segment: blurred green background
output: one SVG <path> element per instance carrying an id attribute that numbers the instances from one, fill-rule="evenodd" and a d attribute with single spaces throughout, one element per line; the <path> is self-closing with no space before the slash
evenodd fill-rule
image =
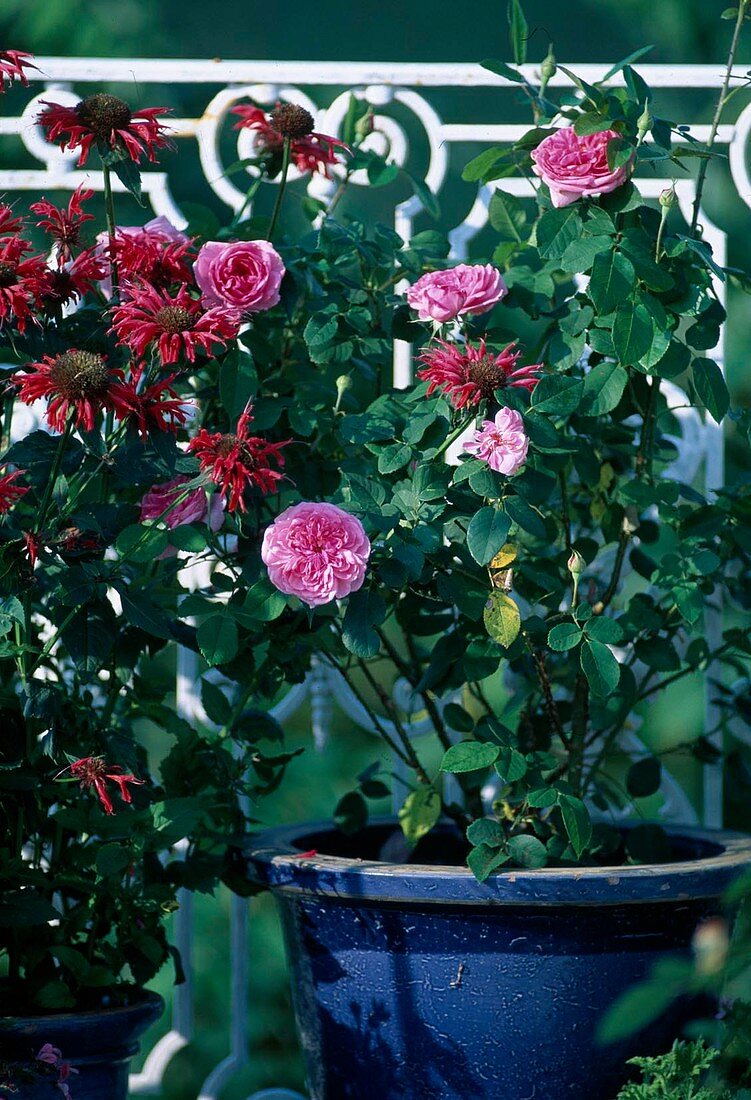
<path id="1" fill-rule="evenodd" d="M 211 6 L 203 0 L 2 0 L 0 7 L 0 44 L 44 54 L 115 56 L 329 60 L 478 61 L 489 55 L 506 57 L 505 0 L 473 0 L 463 7 L 452 0 L 361 0 L 356 4 L 335 0 L 224 0 Z M 539 61 L 552 38 L 560 60 L 613 62 L 648 42 L 655 44 L 649 62 L 723 63 L 732 25 L 719 17 L 730 0 L 576 0 L 576 4 L 550 0 L 525 0 L 525 10 L 533 32 L 529 57 Z M 265 895 L 251 901 L 249 948 L 250 1063 L 223 1093 L 226 1100 L 241 1100 L 256 1088 L 275 1084 L 303 1089 L 303 1078 L 294 1035 L 279 931 L 271 900 Z M 194 1042 L 175 1058 L 167 1074 L 165 1096 L 170 1100 L 194 1098 L 204 1077 L 228 1051 L 230 966 L 227 931 L 229 897 L 223 893 L 216 898 L 196 898 L 195 976 L 196 1017 Z M 337 718 L 325 756 L 313 750 L 308 712 L 299 713 L 288 729 L 290 747 L 305 746 L 305 757 L 294 762 L 283 787 L 258 810 L 263 824 L 329 816 L 354 775 L 379 755 L 379 743 Z M 653 702 L 644 719 L 655 747 L 684 743 L 702 731 L 702 684 L 683 680 L 680 689 Z M 709 213 L 730 235 L 731 262 L 740 267 L 749 263 L 750 211 L 737 200 L 721 165 L 712 168 L 706 202 Z M 733 297 L 728 373 L 736 404 L 751 404 L 746 334 L 751 318 L 748 299 Z M 458 112 L 458 93 L 439 92 L 433 101 L 449 120 L 498 121 L 500 108 L 517 110 L 495 92 L 469 93 Z M 196 165 L 181 164 L 181 180 L 175 183 L 176 197 L 211 201 Z M 182 87 L 170 91 L 168 102 L 180 113 L 202 110 L 206 92 Z M 443 210 L 449 219 L 472 201 L 469 187 L 456 179 L 448 190 Z M 709 121 L 714 100 L 704 92 L 687 97 L 693 116 Z M 729 449 L 731 468 L 748 468 L 748 452 L 731 431 Z M 16 151 L 7 139 L 0 142 L 0 162 L 17 164 Z M 394 192 L 374 204 L 373 217 L 394 204 Z M 740 62 L 751 62 L 751 32 L 740 51 Z M 165 971 L 156 987 L 169 998 L 170 974 Z M 670 766 L 688 775 L 688 763 L 678 758 Z M 122 221 L 139 221 L 135 207 Z M 670 112 L 669 102 L 658 103 L 664 114 Z M 463 153 L 452 167 L 458 175 Z"/>

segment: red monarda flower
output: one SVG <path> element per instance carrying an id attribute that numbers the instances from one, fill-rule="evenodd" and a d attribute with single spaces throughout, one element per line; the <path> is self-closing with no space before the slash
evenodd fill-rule
<path id="1" fill-rule="evenodd" d="M 169 241 L 147 229 L 134 231 L 127 231 L 117 230 L 111 242 L 103 243 L 104 251 L 117 268 L 122 285 L 149 285 L 157 289 L 164 289 L 176 283 L 188 283 L 192 278 L 192 260 L 188 254 L 192 247 L 192 239 Z"/>
<path id="2" fill-rule="evenodd" d="M 12 50 L 1 50 L 0 55 L 0 92 L 4 91 L 6 85 L 11 86 L 17 79 L 23 86 L 28 86 L 28 79 L 24 71 L 25 68 L 36 69 L 29 59 L 35 55 L 24 51 Z"/>
<path id="3" fill-rule="evenodd" d="M 32 315 L 33 306 L 45 290 L 48 269 L 43 256 L 26 256 L 31 249 L 30 243 L 18 237 L 12 237 L 0 241 L 0 326 L 9 318 L 14 318 L 19 331 L 24 332 L 28 320 Z"/>
<path id="4" fill-rule="evenodd" d="M 55 243 L 58 264 L 63 264 L 71 258 L 74 250 L 80 243 L 82 223 L 93 219 L 94 215 L 84 211 L 82 204 L 94 196 L 93 190 L 87 189 L 80 185 L 72 195 L 67 208 L 59 208 L 44 198 L 30 206 L 31 211 L 40 216 L 37 226 L 45 230 Z"/>
<path id="5" fill-rule="evenodd" d="M 143 781 L 130 774 L 123 774 L 122 769 L 119 765 L 108 765 L 102 756 L 89 756 L 76 761 L 63 771 L 69 771 L 76 779 L 80 780 L 81 789 L 94 789 L 106 814 L 113 815 L 115 810 L 106 785 L 108 781 L 118 786 L 121 800 L 128 805 L 133 801 L 129 786 L 144 785 Z"/>
<path id="6" fill-rule="evenodd" d="M 249 426 L 252 420 L 251 409 L 249 405 L 239 419 L 236 433 L 211 433 L 203 428 L 188 445 L 188 451 L 194 453 L 198 458 L 201 470 L 208 473 L 212 481 L 216 483 L 229 511 L 245 511 L 244 492 L 250 486 L 256 487 L 264 494 L 272 493 L 283 476 L 281 472 L 270 467 L 270 460 L 283 467 L 285 461 L 281 450 L 290 440 L 275 444 L 249 434 Z"/>
<path id="7" fill-rule="evenodd" d="M 459 345 L 438 341 L 419 356 L 419 361 L 425 365 L 418 372 L 418 378 L 430 382 L 427 391 L 428 397 L 437 389 L 441 389 L 456 409 L 478 404 L 483 399 L 492 400 L 495 391 L 509 386 L 533 390 L 542 369 L 540 365 L 516 367 L 522 353 L 513 342 L 496 355 L 487 351 L 485 341 L 481 340 L 476 347 L 469 344 Z"/>
<path id="8" fill-rule="evenodd" d="M 58 432 L 64 431 L 69 415 L 73 414 L 75 426 L 90 431 L 94 429 L 97 414 L 104 409 L 110 409 L 121 419 L 133 413 L 127 402 L 128 393 L 123 383 L 122 371 L 108 367 L 104 356 L 86 350 L 71 349 L 55 357 L 45 355 L 41 361 L 30 364 L 25 373 L 14 374 L 10 381 L 19 387 L 19 399 L 28 405 L 41 398 L 49 401 L 46 416 L 47 422 L 52 429 Z"/>
<path id="9" fill-rule="evenodd" d="M 116 334 L 118 343 L 128 345 L 138 358 L 144 357 L 148 349 L 155 347 L 164 366 L 177 363 L 183 354 L 191 363 L 195 361 L 197 349 L 209 353 L 214 345 L 225 346 L 226 341 L 236 336 L 240 326 L 240 319 L 237 312 L 225 306 L 216 306 L 204 311 L 200 302 L 192 297 L 186 285 L 181 286 L 174 295 L 147 285 L 132 288 L 130 298 L 113 309 L 113 325 L 110 331 Z"/>
<path id="10" fill-rule="evenodd" d="M 4 237 L 17 235 L 24 231 L 24 219 L 15 215 L 11 206 L 5 203 L 0 203 L 0 237 Z"/>
<path id="11" fill-rule="evenodd" d="M 142 438 L 146 439 L 150 431 L 176 433 L 178 428 L 186 422 L 188 415 L 188 409 L 191 403 L 177 394 L 171 386 L 178 374 L 174 373 L 145 387 L 139 391 L 139 383 L 144 370 L 143 365 L 133 372 L 132 379 L 125 382 L 122 394 L 123 409 L 118 414 L 120 419 L 128 421 L 134 424 Z M 124 408 L 129 410 L 126 414 Z"/>
<path id="12" fill-rule="evenodd" d="M 6 514 L 28 491 L 28 487 L 14 484 L 16 480 L 24 471 L 18 469 L 13 472 L 0 476 L 0 514 Z"/>
<path id="13" fill-rule="evenodd" d="M 242 105 L 232 108 L 232 112 L 241 118 L 234 129 L 247 129 L 255 131 L 258 151 L 271 157 L 279 157 L 283 148 L 285 137 L 290 138 L 290 151 L 292 161 L 300 173 L 311 173 L 318 171 L 328 177 L 328 166 L 338 163 L 337 149 L 351 154 L 351 149 L 341 140 L 314 132 L 314 121 L 309 112 L 301 106 L 287 103 L 278 103 L 270 116 L 256 105 Z"/>
<path id="14" fill-rule="evenodd" d="M 155 150 L 172 145 L 158 116 L 168 113 L 168 108 L 158 107 L 134 111 L 126 101 L 106 93 L 94 93 L 73 107 L 42 101 L 45 107 L 36 120 L 44 128 L 48 141 L 60 144 L 62 149 L 80 149 L 78 167 L 86 163 L 92 144 L 124 149 L 134 163 L 138 163 L 144 152 L 151 163 L 156 161 Z"/>
<path id="15" fill-rule="evenodd" d="M 53 270 L 49 268 L 38 297 L 39 307 L 46 313 L 54 313 L 70 302 L 81 299 L 85 294 L 92 292 L 97 284 L 106 276 L 107 268 L 105 260 L 93 248 L 82 252 L 68 264 Z"/>

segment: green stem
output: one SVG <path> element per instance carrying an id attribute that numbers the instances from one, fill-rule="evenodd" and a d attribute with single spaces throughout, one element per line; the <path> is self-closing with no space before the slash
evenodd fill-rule
<path id="1" fill-rule="evenodd" d="M 110 250 L 110 265 L 112 289 L 112 302 L 119 302 L 119 276 L 114 256 L 114 251 L 116 224 L 115 218 L 114 199 L 112 187 L 111 170 L 107 164 L 103 164 L 104 197 L 105 201 L 105 214 Z"/>
<path id="2" fill-rule="evenodd" d="M 434 460 L 440 457 L 451 445 L 457 439 L 467 430 L 474 420 L 474 416 L 461 424 L 448 435 L 444 441 L 431 457 Z"/>
<path id="3" fill-rule="evenodd" d="M 69 417 L 63 433 L 60 438 L 48 480 L 45 488 L 45 492 L 34 529 L 34 535 L 38 535 L 42 531 L 54 490 L 55 484 L 59 475 L 65 450 L 73 430 L 73 419 Z"/>
<path id="4" fill-rule="evenodd" d="M 290 160 L 291 140 L 286 136 L 284 142 L 281 175 L 279 187 L 267 237 L 268 242 L 272 240 L 279 216 L 286 187 Z"/>
<path id="5" fill-rule="evenodd" d="M 717 135 L 723 111 L 727 102 L 728 92 L 733 67 L 743 25 L 749 5 L 749 0 L 740 0 L 737 12 L 735 25 L 722 87 L 719 95 L 711 125 L 710 134 L 707 144 L 707 152 L 711 151 Z M 709 157 L 702 159 L 697 177 L 697 182 L 690 231 L 690 237 L 696 237 L 702 196 L 708 171 Z"/>

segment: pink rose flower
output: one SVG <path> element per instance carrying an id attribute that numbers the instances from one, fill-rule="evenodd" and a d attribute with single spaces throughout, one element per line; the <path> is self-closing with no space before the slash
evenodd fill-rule
<path id="1" fill-rule="evenodd" d="M 482 428 L 475 431 L 474 437 L 464 444 L 464 450 L 475 455 L 479 459 L 486 462 L 495 471 L 509 476 L 517 472 L 525 462 L 527 454 L 529 441 L 524 429 L 522 417 L 517 411 L 504 407 L 499 410 L 493 421 L 487 420 L 483 421 Z"/>
<path id="2" fill-rule="evenodd" d="M 280 301 L 280 285 L 285 272 L 283 261 L 271 244 L 264 240 L 224 243 L 210 241 L 203 245 L 193 266 L 195 279 L 202 292 L 204 304 L 208 306 L 227 305 L 245 314 L 269 309 Z"/>
<path id="3" fill-rule="evenodd" d="M 365 577 L 371 546 L 361 522 L 356 517 L 329 503 L 302 502 L 286 509 L 264 533 L 261 555 L 273 585 L 283 593 L 296 596 L 313 608 L 347 596 L 361 587 Z"/>
<path id="4" fill-rule="evenodd" d="M 153 486 L 143 497 L 141 501 L 140 515 L 141 523 L 148 520 L 155 521 L 160 519 L 171 529 L 186 524 L 197 522 L 206 522 L 214 533 L 221 528 L 223 522 L 224 502 L 219 494 L 213 494 L 209 499 L 204 489 L 200 488 L 189 491 L 184 499 L 174 504 L 184 491 L 184 487 L 191 479 L 183 474 L 169 481 Z M 177 549 L 169 544 L 159 556 L 159 559 L 176 556 Z M 173 505 L 171 511 L 164 515 L 165 511 Z"/>
<path id="5" fill-rule="evenodd" d="M 620 136 L 614 130 L 608 130 L 586 135 L 577 135 L 572 127 L 564 127 L 544 139 L 532 153 L 533 170 L 549 188 L 553 206 L 557 208 L 564 207 L 583 197 L 594 198 L 613 191 L 628 181 L 633 165 L 633 161 L 614 169 L 609 168 L 607 152 L 609 143 Z"/>
<path id="6" fill-rule="evenodd" d="M 407 291 L 407 301 L 412 308 L 418 311 L 418 318 L 423 321 L 431 320 L 442 323 L 453 320 L 463 314 L 480 314 L 487 311 L 509 292 L 499 271 L 491 265 L 471 265 L 461 264 L 447 270 L 427 273 L 422 276 Z"/>

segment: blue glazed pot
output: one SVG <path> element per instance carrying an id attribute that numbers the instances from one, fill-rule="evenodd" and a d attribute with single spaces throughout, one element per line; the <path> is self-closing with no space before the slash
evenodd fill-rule
<path id="1" fill-rule="evenodd" d="M 625 1059 L 666 1049 L 682 1026 L 680 1007 L 629 1042 L 602 1048 L 595 1043 L 596 1022 L 617 996 L 647 974 L 659 957 L 687 950 L 698 921 L 717 910 L 720 896 L 737 874 L 751 865 L 751 837 L 683 829 L 671 839 L 680 862 L 649 866 L 500 872 L 480 885 L 465 867 L 388 864 L 376 858 L 395 826 L 381 822 L 349 840 L 325 824 L 279 829 L 262 834 L 249 857 L 251 877 L 272 889 L 280 906 L 290 966 L 294 1005 L 312 1100 L 612 1100 L 626 1077 Z"/>
<path id="2" fill-rule="evenodd" d="M 63 1013 L 46 1016 L 20 1017 L 0 1017 L 0 1062 L 8 1066 L 8 1074 L 18 1090 L 17 1095 L 24 1100 L 61 1100 L 62 1093 L 56 1085 L 57 1075 L 52 1069 L 45 1079 L 29 1073 L 29 1068 L 45 1069 L 35 1059 L 41 1048 L 48 1043 L 61 1051 L 62 1059 L 78 1072 L 66 1079 L 73 1100 L 126 1100 L 128 1093 L 128 1076 L 130 1061 L 138 1050 L 140 1036 L 163 1013 L 164 1001 L 156 994 L 145 991 L 133 1005 L 82 1013 Z"/>

